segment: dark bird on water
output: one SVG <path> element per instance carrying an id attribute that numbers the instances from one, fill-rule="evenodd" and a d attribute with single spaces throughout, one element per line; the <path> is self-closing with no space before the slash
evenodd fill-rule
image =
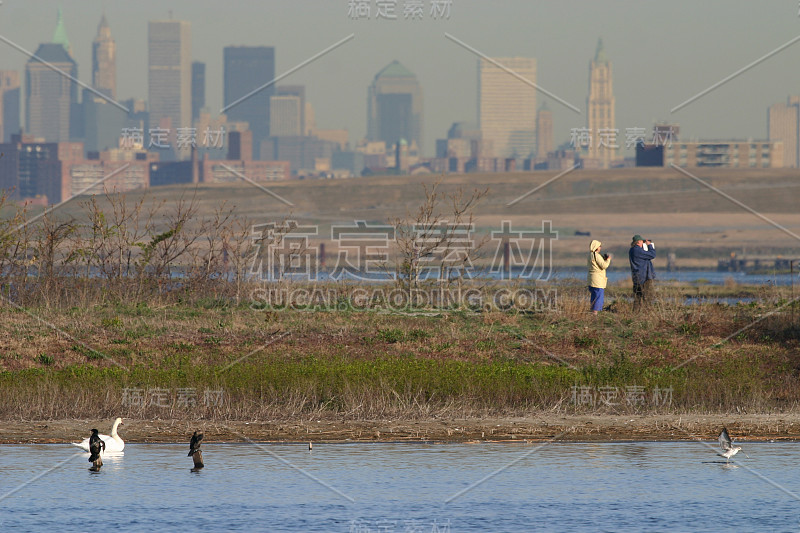
<path id="1" fill-rule="evenodd" d="M 200 450 L 201 441 L 203 438 L 203 433 L 195 431 L 191 438 L 190 445 L 190 450 L 187 456 L 191 456 Z"/>
<path id="2" fill-rule="evenodd" d="M 93 462 L 100 458 L 101 450 L 105 450 L 105 442 L 99 437 L 97 429 L 92 429 L 92 434 L 89 439 L 89 449 L 90 453 L 89 462 Z"/>

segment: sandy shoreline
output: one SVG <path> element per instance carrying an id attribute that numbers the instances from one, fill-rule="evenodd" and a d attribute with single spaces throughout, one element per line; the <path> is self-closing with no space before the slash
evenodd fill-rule
<path id="1" fill-rule="evenodd" d="M 549 414 L 524 418 L 505 418 L 397 421 L 387 420 L 362 421 L 323 419 L 287 421 L 259 421 L 125 420 L 119 433 L 127 443 L 164 443 L 187 442 L 195 428 L 204 430 L 206 442 L 375 442 L 477 442 L 482 441 L 537 442 L 550 440 L 611 442 L 620 441 L 715 439 L 724 425 L 737 440 L 800 440 L 800 412 L 773 414 L 722 415 L 718 414 L 650 415 L 582 415 L 562 416 Z M 111 420 L 53 420 L 47 421 L 0 421 L 0 444 L 65 443 L 82 440 L 94 426 L 107 434 Z"/>

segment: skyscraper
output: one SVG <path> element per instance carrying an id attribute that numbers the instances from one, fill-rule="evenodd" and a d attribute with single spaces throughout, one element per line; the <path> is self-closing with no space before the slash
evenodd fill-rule
<path id="1" fill-rule="evenodd" d="M 165 20 L 167 21 L 150 21 L 148 25 L 148 45 L 149 89 L 148 94 L 150 110 L 149 121 L 151 128 L 159 127 L 170 129 L 172 140 L 178 128 L 187 128 L 191 126 L 191 24 L 186 21 Z"/>
<path id="2" fill-rule="evenodd" d="M 794 96 L 789 98 L 786 104 L 776 104 L 768 108 L 767 124 L 768 134 L 768 140 L 773 141 L 779 140 L 783 142 L 784 157 L 783 166 L 789 168 L 795 168 L 800 167 L 800 97 Z"/>
<path id="3" fill-rule="evenodd" d="M 536 156 L 539 158 L 545 158 L 549 152 L 554 151 L 553 122 L 552 113 L 547 106 L 545 101 L 539 109 L 537 116 L 536 135 L 537 143 Z"/>
<path id="4" fill-rule="evenodd" d="M 116 99 L 116 47 L 115 42 L 112 37 L 110 28 L 106 19 L 104 13 L 98 27 L 97 35 L 92 44 L 92 84 L 95 89 L 113 99 Z"/>
<path id="5" fill-rule="evenodd" d="M 70 121 L 75 121 L 72 115 L 77 107 L 78 96 L 77 85 L 68 78 L 46 66 L 38 59 L 30 58 L 26 64 L 26 129 L 31 136 L 44 138 L 48 142 L 65 142 L 70 140 Z M 36 51 L 35 56 L 77 79 L 78 73 L 77 65 L 62 44 L 47 43 L 40 45 Z"/>
<path id="6" fill-rule="evenodd" d="M 202 62 L 192 62 L 192 69 L 191 95 L 192 105 L 192 121 L 196 120 L 199 116 L 201 111 L 205 106 L 205 77 L 206 65 Z"/>
<path id="7" fill-rule="evenodd" d="M 302 136 L 302 115 L 303 103 L 300 97 L 293 95 L 275 95 L 270 98 L 270 128 L 271 136 L 275 137 Z"/>
<path id="8" fill-rule="evenodd" d="M 276 87 L 276 95 L 281 96 L 294 96 L 300 99 L 300 131 L 299 135 L 309 135 L 308 130 L 308 126 L 306 118 L 307 101 L 305 95 L 305 86 L 301 85 L 283 85 Z M 274 135 L 271 130 L 269 134 Z"/>
<path id="9" fill-rule="evenodd" d="M 371 141 L 385 141 L 387 149 L 404 139 L 410 146 L 414 140 L 417 146 L 422 147 L 423 97 L 422 90 L 415 75 L 399 62 L 395 60 L 378 73 L 368 91 L 368 129 L 367 138 Z"/>
<path id="10" fill-rule="evenodd" d="M 599 39 L 594 59 L 590 62 L 589 71 L 589 94 L 587 98 L 587 127 L 592 137 L 591 143 L 589 144 L 587 158 L 595 160 L 598 168 L 610 168 L 611 162 L 615 160 L 617 151 L 614 145 L 618 145 L 615 129 L 615 100 L 613 95 L 612 66 L 606 55 L 603 45 L 602 39 Z"/>
<path id="11" fill-rule="evenodd" d="M 20 86 L 19 73 L 16 71 L 4 71 L 0 70 L 0 142 L 9 142 L 12 134 L 20 132 Z"/>
<path id="12" fill-rule="evenodd" d="M 88 89 L 84 89 L 82 95 L 82 103 L 84 130 L 83 142 L 86 152 L 100 151 L 115 148 L 119 145 L 119 141 L 129 115 Z"/>
<path id="13" fill-rule="evenodd" d="M 82 99 L 83 133 L 84 146 L 87 153 L 116 147 L 127 117 L 126 113 L 88 89 L 84 89 Z M 110 27 L 104 13 L 98 26 L 97 35 L 92 44 L 92 85 L 96 91 L 113 99 L 116 98 L 116 46 L 111 34 Z"/>
<path id="14" fill-rule="evenodd" d="M 535 150 L 536 106 L 536 89 L 487 59 L 479 59 L 478 120 L 483 139 L 493 143 L 495 155 L 502 158 L 528 156 Z M 536 58 L 512 57 L 492 59 L 532 83 L 536 84 Z"/>
<path id="15" fill-rule="evenodd" d="M 275 77 L 275 53 L 273 47 L 224 47 L 224 100 L 225 112 L 229 121 L 238 121 L 247 122 L 253 134 L 253 156 L 259 158 L 261 141 L 269 138 L 269 109 L 270 97 L 275 94 L 275 86 L 271 85 L 245 98 L 250 93 L 272 82 Z"/>

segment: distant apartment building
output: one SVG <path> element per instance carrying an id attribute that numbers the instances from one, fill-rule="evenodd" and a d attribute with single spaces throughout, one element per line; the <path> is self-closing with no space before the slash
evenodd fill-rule
<path id="1" fill-rule="evenodd" d="M 368 110 L 367 139 L 372 142 L 381 141 L 391 148 L 403 139 L 410 145 L 415 142 L 418 147 L 423 146 L 422 126 L 423 122 L 423 96 L 422 89 L 415 75 L 396 59 L 378 73 L 368 91 Z"/>
<path id="2" fill-rule="evenodd" d="M 299 96 L 293 95 L 275 95 L 270 98 L 270 132 L 272 137 L 295 137 L 303 135 L 303 101 Z"/>
<path id="3" fill-rule="evenodd" d="M 252 132 L 248 130 L 230 132 L 228 136 L 228 151 L 226 160 L 212 160 L 205 158 L 199 162 L 199 181 L 207 183 L 225 183 L 250 180 L 256 183 L 289 179 L 291 174 L 289 161 L 268 161 L 254 160 L 252 156 Z"/>
<path id="4" fill-rule="evenodd" d="M 349 143 L 349 133 L 347 129 L 315 129 L 313 132 L 313 136 L 321 140 L 335 143 L 339 150 L 346 150 Z"/>
<path id="5" fill-rule="evenodd" d="M 191 24 L 187 21 L 165 20 L 148 22 L 148 87 L 149 121 L 151 128 L 159 127 L 171 131 L 170 144 L 176 149 L 176 139 L 175 134 L 178 128 L 188 128 L 192 126 L 191 89 L 192 74 L 191 67 Z M 188 156 L 189 151 L 184 149 L 177 152 L 178 157 L 184 158 Z"/>
<path id="6" fill-rule="evenodd" d="M 286 180 L 291 178 L 290 165 L 288 161 L 233 160 L 202 160 L 200 164 L 199 174 L 202 182 L 207 183 L 247 183 L 242 176 L 257 183 Z"/>
<path id="7" fill-rule="evenodd" d="M 306 101 L 304 108 L 304 135 L 309 136 L 313 136 L 316 129 L 315 114 L 313 106 L 310 101 Z"/>
<path id="8" fill-rule="evenodd" d="M 640 143 L 637 147 L 637 166 L 669 166 L 674 165 L 685 168 L 784 168 L 784 146 L 782 141 L 736 141 L 712 140 L 713 141 L 677 142 L 659 145 Z"/>
<path id="9" fill-rule="evenodd" d="M 307 111 L 310 106 L 310 102 L 306 101 L 305 88 L 303 85 L 284 85 L 276 87 L 275 94 L 279 96 L 292 96 L 300 99 L 300 116 L 299 120 L 300 126 L 299 130 L 301 135 L 313 135 L 309 130 L 309 125 L 307 122 Z M 313 108 L 310 114 L 313 115 Z"/>
<path id="10" fill-rule="evenodd" d="M 536 58 L 514 57 L 497 57 L 491 61 L 485 58 L 478 60 L 478 114 L 479 126 L 483 139 L 492 142 L 496 156 L 502 158 L 516 157 L 521 158 L 527 157 L 535 150 L 536 134 L 536 89 L 531 85 L 536 83 L 537 67 Z"/>
<path id="11" fill-rule="evenodd" d="M 320 166 L 319 160 L 331 160 L 334 152 L 339 150 L 335 143 L 313 137 L 301 136 L 294 137 L 273 137 L 263 142 L 261 147 L 262 159 L 269 159 L 273 161 L 289 161 L 292 173 L 297 173 L 302 170 L 313 170 Z"/>
<path id="12" fill-rule="evenodd" d="M 436 142 L 436 158 L 463 158 L 468 159 L 471 155 L 471 140 L 464 138 L 450 138 L 446 139 L 438 139 Z"/>
<path id="13" fill-rule="evenodd" d="M 21 100 L 20 99 L 20 80 L 18 71 L 0 70 L 0 143 L 5 142 L 9 142 L 12 134 L 19 133 L 20 127 Z"/>
<path id="14" fill-rule="evenodd" d="M 589 144 L 586 158 L 590 160 L 592 168 L 611 168 L 612 164 L 617 158 L 617 149 L 613 146 L 618 143 L 608 140 L 615 138 L 605 134 L 615 131 L 615 99 L 613 93 L 612 64 L 608 59 L 601 39 L 599 39 L 594 59 L 590 62 L 589 71 L 589 94 L 587 98 L 587 127 L 592 136 L 592 140 Z"/>
<path id="15" fill-rule="evenodd" d="M 784 146 L 782 141 L 701 141 L 688 143 L 673 143 L 671 147 L 664 146 L 664 159 L 665 167 L 674 164 L 681 167 L 767 168 L 783 168 L 784 158 L 783 150 Z"/>
<path id="16" fill-rule="evenodd" d="M 190 160 L 184 161 L 157 161 L 149 163 L 150 185 L 151 187 L 174 185 L 189 184 L 193 183 L 196 176 L 197 163 Z"/>
<path id="17" fill-rule="evenodd" d="M 150 179 L 149 172 L 149 162 L 143 158 L 131 161 L 104 159 L 99 159 L 72 161 L 64 165 L 65 190 L 68 194 L 66 198 L 78 195 L 92 195 L 122 193 L 148 187 Z"/>
<path id="18" fill-rule="evenodd" d="M 228 150 L 226 160 L 253 160 L 252 147 L 252 133 L 249 129 L 244 131 L 233 131 L 228 134 Z"/>
<path id="19" fill-rule="evenodd" d="M 449 128 L 447 139 L 436 139 L 436 159 L 433 163 L 434 171 L 459 173 L 464 172 L 469 160 L 474 157 L 480 157 L 480 154 L 475 153 L 480 147 L 482 136 L 481 131 L 473 124 L 461 122 L 456 122 Z"/>
<path id="20" fill-rule="evenodd" d="M 785 104 L 776 104 L 768 108 L 767 121 L 768 141 L 782 141 L 784 149 L 784 168 L 800 168 L 800 96 L 790 96 Z"/>
<path id="21" fill-rule="evenodd" d="M 77 195 L 100 194 L 106 192 L 123 192 L 149 186 L 148 155 L 142 151 L 134 153 L 117 149 L 96 154 L 90 159 L 84 158 L 84 145 L 78 142 L 47 143 L 28 135 L 15 134 L 10 143 L 0 145 L 0 151 L 5 155 L 0 160 L 0 186 L 17 199 L 44 199 L 51 204 L 56 204 Z"/>
<path id="22" fill-rule="evenodd" d="M 275 79 L 275 51 L 273 47 L 230 46 L 223 49 L 224 63 L 224 77 L 223 94 L 225 113 L 230 121 L 247 122 L 253 134 L 253 153 L 256 158 L 260 158 L 260 144 L 270 136 L 270 99 L 275 93 L 275 85 L 264 87 Z"/>

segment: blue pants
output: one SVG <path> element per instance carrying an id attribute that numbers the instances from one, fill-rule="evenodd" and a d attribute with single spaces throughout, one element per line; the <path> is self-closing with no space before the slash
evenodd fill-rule
<path id="1" fill-rule="evenodd" d="M 603 307 L 604 299 L 604 288 L 589 287 L 590 295 L 591 311 L 602 311 Z"/>

